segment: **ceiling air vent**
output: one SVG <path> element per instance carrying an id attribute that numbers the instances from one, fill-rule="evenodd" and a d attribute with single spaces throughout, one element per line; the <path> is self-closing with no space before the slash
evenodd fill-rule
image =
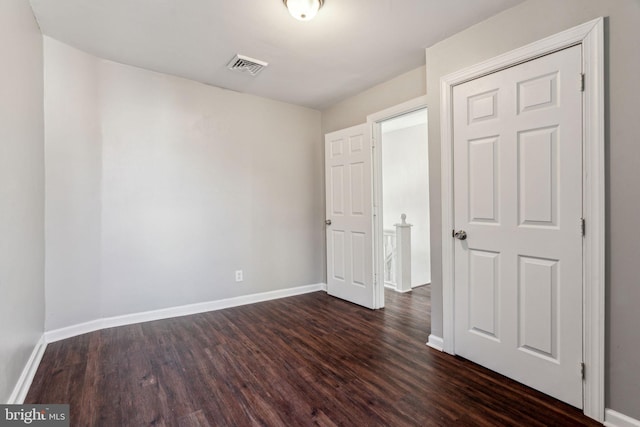
<path id="1" fill-rule="evenodd" d="M 227 66 L 230 70 L 234 70 L 251 74 L 253 76 L 257 75 L 264 67 L 269 66 L 267 62 L 262 61 L 238 54 L 229 62 Z"/>

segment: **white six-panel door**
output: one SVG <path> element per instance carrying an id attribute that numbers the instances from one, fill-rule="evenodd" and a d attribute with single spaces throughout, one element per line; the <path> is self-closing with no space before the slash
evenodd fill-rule
<path id="1" fill-rule="evenodd" d="M 327 261 L 327 290 L 330 295 L 370 308 L 374 308 L 372 232 L 372 145 L 365 124 L 330 133 L 325 136 L 326 217 L 328 223 L 326 227 Z"/>
<path id="2" fill-rule="evenodd" d="M 457 86 L 453 90 L 454 191 L 455 229 L 467 232 L 466 240 L 455 240 L 455 353 L 582 409 L 582 235 L 580 221 L 582 214 L 582 132 L 581 47 L 575 46 Z"/>

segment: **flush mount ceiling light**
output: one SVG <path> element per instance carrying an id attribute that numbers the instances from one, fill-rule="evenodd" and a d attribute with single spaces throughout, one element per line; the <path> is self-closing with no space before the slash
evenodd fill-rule
<path id="1" fill-rule="evenodd" d="M 299 20 L 304 21 L 308 21 L 314 18 L 320 8 L 323 6 L 324 0 L 282 0 L 289 11 L 289 12 L 293 17 Z"/>

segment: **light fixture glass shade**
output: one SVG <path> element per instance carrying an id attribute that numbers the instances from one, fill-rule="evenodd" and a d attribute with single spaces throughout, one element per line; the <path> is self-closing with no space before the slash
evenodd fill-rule
<path id="1" fill-rule="evenodd" d="M 323 0 L 283 0 L 291 15 L 295 18 L 302 21 L 308 21 L 314 18 L 323 3 Z"/>

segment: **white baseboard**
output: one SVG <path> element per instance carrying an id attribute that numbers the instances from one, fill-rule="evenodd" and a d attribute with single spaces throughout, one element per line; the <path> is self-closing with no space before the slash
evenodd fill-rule
<path id="1" fill-rule="evenodd" d="M 396 286 L 396 285 L 391 284 L 387 284 L 385 281 L 384 286 L 386 289 L 390 289 L 395 291 L 405 293 L 417 288 L 430 285 L 430 283 L 424 284 L 413 285 L 412 284 L 411 289 L 404 291 L 399 291 Z"/>
<path id="2" fill-rule="evenodd" d="M 411 291 L 413 288 L 406 290 L 401 290 L 394 286 L 385 284 L 385 289 L 387 289 L 391 290 L 395 292 L 402 293 L 406 293 L 411 292 Z"/>
<path id="3" fill-rule="evenodd" d="M 164 319 L 201 313 L 277 299 L 319 291 L 326 291 L 326 283 L 316 284 L 260 293 L 247 295 L 225 299 L 168 308 L 99 319 L 76 325 L 45 332 L 46 342 L 50 343 L 102 329 Z"/>
<path id="4" fill-rule="evenodd" d="M 605 420 L 604 425 L 608 427 L 640 427 L 640 420 L 635 419 L 620 413 L 611 409 L 605 409 Z"/>
<path id="5" fill-rule="evenodd" d="M 425 344 L 430 347 L 440 351 L 444 351 L 444 343 L 443 338 L 437 336 L 430 334 L 428 340 L 429 341 Z"/>
<path id="6" fill-rule="evenodd" d="M 431 283 L 430 282 L 428 283 L 414 285 L 410 286 L 415 289 L 416 288 L 422 287 L 425 286 L 429 286 Z"/>
<path id="7" fill-rule="evenodd" d="M 7 404 L 23 404 L 32 382 L 34 378 L 47 345 L 44 335 L 42 335 L 36 344 L 9 398 Z"/>

